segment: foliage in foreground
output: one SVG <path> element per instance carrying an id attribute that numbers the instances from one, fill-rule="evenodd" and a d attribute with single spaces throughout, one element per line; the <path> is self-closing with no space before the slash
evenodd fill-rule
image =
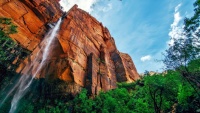
<path id="1" fill-rule="evenodd" d="M 85 113 L 93 112 L 94 113 L 98 112 L 109 113 L 151 113 L 170 112 L 174 111 L 178 113 L 188 112 L 193 113 L 200 111 L 200 101 L 199 103 L 200 98 L 199 93 L 200 93 L 199 89 L 194 86 L 183 77 L 181 76 L 179 72 L 175 71 L 167 71 L 169 72 L 165 75 L 160 74 L 151 76 L 148 75 L 143 77 L 142 79 L 137 81 L 133 83 L 119 83 L 117 89 L 114 89 L 107 92 L 100 92 L 100 94 L 93 99 L 88 97 L 87 92 L 84 88 L 82 92 L 73 99 L 62 99 L 56 98 L 47 100 L 43 99 L 35 100 L 34 98 L 30 98 L 26 96 L 22 99 L 18 108 L 19 113 L 25 112 L 28 113 L 66 113 L 70 112 Z M 191 70 L 195 70 L 199 69 L 199 65 L 192 61 L 188 67 L 192 67 Z M 1 107 L 0 112 L 8 112 L 10 105 L 5 105 L 3 109 Z"/>
<path id="2" fill-rule="evenodd" d="M 106 93 L 101 92 L 96 98 L 92 99 L 88 99 L 86 95 L 86 91 L 85 90 L 78 96 L 74 99 L 74 111 L 77 112 L 83 112 L 85 113 L 90 112 L 119 113 L 125 112 L 128 113 L 134 113 L 132 112 L 139 113 L 150 113 L 157 112 L 155 113 L 165 112 L 169 112 L 175 110 L 177 111 L 175 112 L 196 112 L 199 110 L 200 106 L 199 102 L 200 98 L 199 96 L 194 90 L 190 84 L 182 79 L 177 72 L 170 72 L 166 75 L 161 75 L 147 76 L 140 80 L 135 83 L 128 84 L 124 83 L 125 84 L 119 84 L 119 88 L 115 89 L 116 90 L 109 91 Z"/>
<path id="3" fill-rule="evenodd" d="M 170 37 L 173 39 L 174 43 L 175 44 L 170 45 L 170 46 L 166 51 L 165 55 L 165 59 L 163 61 L 167 68 L 167 69 L 171 69 L 179 71 L 181 76 L 183 77 L 189 82 L 195 86 L 197 86 L 198 89 L 200 89 L 200 69 L 198 68 L 195 70 L 188 66 L 189 65 L 191 65 L 188 63 L 195 63 L 196 65 L 200 65 L 200 25 L 200 0 L 196 0 L 196 1 L 194 4 L 194 15 L 190 18 L 185 18 L 184 27 L 183 31 L 181 32 L 182 33 L 177 35 L 180 37 L 176 37 L 176 39 L 173 38 L 175 37 Z"/>
<path id="4" fill-rule="evenodd" d="M 94 98 L 89 98 L 88 94 L 86 89 L 83 89 L 81 93 L 77 95 L 74 99 L 68 100 L 58 99 L 52 100 L 54 99 L 44 100 L 31 100 L 26 97 L 21 100 L 18 110 L 20 113 L 26 111 L 26 113 L 66 113 L 70 112 L 83 113 L 101 113 L 99 112 L 108 113 L 153 113 L 170 112 L 175 111 L 173 112 L 181 113 L 186 112 L 195 113 L 200 111 L 200 95 L 199 97 L 200 90 L 195 90 L 193 86 L 187 81 L 176 71 L 168 71 L 168 73 L 164 75 L 163 74 L 159 74 L 151 76 L 148 75 L 143 77 L 142 79 L 137 81 L 133 83 L 119 83 L 117 89 L 114 89 L 107 92 L 100 92 L 100 94 Z"/>

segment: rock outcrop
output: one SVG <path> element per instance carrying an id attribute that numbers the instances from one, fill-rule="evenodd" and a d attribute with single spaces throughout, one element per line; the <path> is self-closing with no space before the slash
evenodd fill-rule
<path id="1" fill-rule="evenodd" d="M 70 84 L 61 89 L 75 94 L 83 87 L 87 88 L 89 92 L 94 95 L 98 94 L 99 91 L 106 91 L 117 87 L 117 82 L 131 82 L 140 78 L 130 56 L 128 54 L 120 53 L 117 49 L 113 38 L 105 27 L 93 17 L 86 12 L 80 9 L 76 5 L 70 9 L 65 17 L 63 17 L 63 21 L 59 32 L 56 39 L 52 45 L 53 49 L 49 56 L 48 60 L 45 61 L 45 65 L 41 72 L 39 72 L 36 78 L 44 78 L 48 81 L 53 81 L 59 79 L 66 82 L 66 84 Z M 32 0 L 31 2 L 28 0 L 24 0 L 23 2 L 14 0 L 8 1 L 4 0 L 0 2 L 0 15 L 9 17 L 13 18 L 15 23 L 19 26 L 18 34 L 12 36 L 12 38 L 19 42 L 23 47 L 29 49 L 27 50 L 33 51 L 30 56 L 25 59 L 20 65 L 16 71 L 23 74 L 26 69 L 31 63 L 36 56 L 41 57 L 43 51 L 39 51 L 43 43 L 40 43 L 44 35 L 47 31 L 46 24 L 54 22 L 63 14 L 60 10 L 57 2 L 53 0 Z M 39 59 L 35 65 L 31 68 L 29 73 L 32 74 L 38 66 L 40 61 Z M 41 52 L 38 54 L 36 53 Z"/>
<path id="2" fill-rule="evenodd" d="M 14 20 L 14 24 L 18 26 L 18 33 L 9 36 L 19 43 L 22 47 L 31 51 L 33 51 L 37 46 L 40 42 L 42 38 L 47 31 L 47 24 L 50 23 L 56 22 L 58 19 L 62 14 L 59 3 L 57 1 L 51 0 L 0 0 L 0 17 L 4 17 L 11 18 Z"/>
<path id="3" fill-rule="evenodd" d="M 54 43 L 54 49 L 51 54 L 47 62 L 45 67 L 41 73 L 36 76 L 39 78 L 45 78 L 51 81 L 57 78 L 67 82 L 75 83 L 81 87 L 86 87 L 91 94 L 97 94 L 101 90 L 106 91 L 117 87 L 116 86 L 117 82 L 127 82 L 125 81 L 131 82 L 137 80 L 139 77 L 135 67 L 129 55 L 119 52 L 116 47 L 114 40 L 111 36 L 107 28 L 103 27 L 103 25 L 90 15 L 84 11 L 80 9 L 79 10 L 76 5 L 67 13 L 67 15 L 64 19 L 57 37 L 57 39 Z M 32 56 L 24 62 L 31 62 L 39 49 L 39 47 L 33 51 Z M 18 72 L 23 73 L 23 69 L 26 65 L 26 63 L 19 66 Z M 74 94 L 80 90 L 74 90 Z M 30 71 L 34 71 L 34 67 L 33 69 Z"/>

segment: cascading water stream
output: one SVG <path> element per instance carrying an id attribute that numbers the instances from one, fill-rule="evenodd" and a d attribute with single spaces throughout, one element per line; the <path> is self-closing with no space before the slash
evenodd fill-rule
<path id="1" fill-rule="evenodd" d="M 44 47 L 43 45 L 40 50 L 37 53 L 34 60 L 32 62 L 30 67 L 25 70 L 25 72 L 21 77 L 17 83 L 9 92 L 1 104 L 6 100 L 8 96 L 10 96 L 11 93 L 16 90 L 16 91 L 13 98 L 11 103 L 11 107 L 9 113 L 14 113 L 20 100 L 26 93 L 33 80 L 36 76 L 42 69 L 48 57 L 50 52 L 51 52 L 51 45 L 53 42 L 56 36 L 61 24 L 62 20 L 61 18 L 60 18 L 55 26 L 45 37 L 44 41 L 41 43 L 44 43 Z M 35 63 L 39 61 L 37 60 L 40 60 L 39 66 L 37 66 L 37 68 L 35 72 L 30 75 L 30 71 L 31 67 L 33 67 Z M 42 58 L 39 58 L 39 53 L 40 53 L 43 52 L 42 54 Z"/>

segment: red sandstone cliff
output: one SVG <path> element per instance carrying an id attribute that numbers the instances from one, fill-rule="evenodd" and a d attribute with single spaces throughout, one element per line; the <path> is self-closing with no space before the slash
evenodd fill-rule
<path id="1" fill-rule="evenodd" d="M 0 0 L 0 17 L 4 17 L 11 18 L 14 20 L 14 24 L 18 26 L 18 33 L 16 34 L 11 35 L 11 37 L 15 40 L 22 46 L 27 49 L 31 51 L 35 49 L 38 44 L 40 43 L 41 39 L 47 31 L 46 24 L 52 22 L 56 22 L 61 15 L 62 15 L 62 10 L 61 12 L 59 3 L 53 0 L 6 0 Z"/>
<path id="2" fill-rule="evenodd" d="M 116 86 L 117 82 L 131 82 L 140 78 L 130 56 L 128 54 L 120 53 L 117 49 L 114 40 L 111 36 L 107 28 L 106 28 L 99 22 L 93 17 L 86 12 L 82 10 L 77 8 L 76 4 L 67 14 L 64 18 L 59 32 L 55 42 L 52 46 L 54 49 L 46 62 L 44 67 L 40 73 L 38 73 L 37 78 L 44 78 L 49 81 L 54 81 L 52 80 L 59 79 L 71 84 L 66 86 L 68 87 L 62 88 L 68 92 L 77 93 L 83 87 L 87 88 L 89 92 L 95 95 L 101 90 L 106 91 L 117 87 Z M 41 40 L 47 29 L 45 25 L 50 22 L 55 22 L 63 13 L 60 11 L 58 3 L 51 0 L 33 0 L 32 2 L 25 0 L 23 2 L 12 0 L 8 2 L 4 0 L 0 2 L 0 16 L 4 16 L 13 18 L 15 23 L 19 26 L 19 33 L 15 35 L 12 35 L 12 38 L 18 41 L 23 47 L 33 51 L 29 57 L 23 62 L 22 62 L 17 70 L 18 73 L 23 73 L 26 68 L 37 55 L 37 53 L 42 45 Z M 37 64 L 32 67 L 30 71 L 30 75 L 34 72 L 40 62 L 38 59 Z"/>

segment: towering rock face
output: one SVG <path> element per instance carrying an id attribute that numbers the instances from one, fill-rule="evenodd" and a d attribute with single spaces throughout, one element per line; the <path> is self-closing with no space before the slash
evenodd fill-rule
<path id="1" fill-rule="evenodd" d="M 114 40 L 111 36 L 107 28 L 103 27 L 103 25 L 94 18 L 84 11 L 80 9 L 75 5 L 68 13 L 63 22 L 58 38 L 60 44 L 64 53 L 69 60 L 69 63 L 71 67 L 73 74 L 74 81 L 78 84 L 82 86 L 88 85 L 91 86 L 91 92 L 94 94 L 101 90 L 105 90 L 104 91 L 115 88 L 117 82 L 123 82 L 127 81 L 129 82 L 137 80 L 139 77 L 137 73 L 136 69 L 130 57 L 126 54 L 120 53 L 117 49 Z"/>
<path id="2" fill-rule="evenodd" d="M 117 49 L 114 40 L 111 36 L 107 28 L 106 28 L 99 22 L 93 17 L 86 12 L 82 10 L 77 8 L 77 4 L 74 7 L 70 9 L 65 17 L 63 17 L 63 21 L 59 32 L 56 39 L 52 45 L 52 52 L 49 56 L 48 60 L 45 61 L 45 65 L 41 72 L 38 73 L 37 78 L 44 78 L 48 81 L 53 81 L 59 79 L 66 82 L 66 86 L 62 87 L 62 91 L 73 93 L 78 93 L 83 86 L 88 89 L 89 93 L 96 95 L 101 90 L 106 91 L 117 87 L 117 82 L 131 82 L 140 78 L 130 56 L 128 54 L 120 53 Z M 40 43 L 34 50 L 30 56 L 26 58 L 26 60 L 20 64 L 19 68 L 16 71 L 23 74 L 26 69 L 36 57 L 41 57 L 43 52 L 39 51 L 41 46 L 45 43 Z M 36 1 L 43 1 L 41 0 L 32 0 L 36 2 L 24 2 L 27 6 L 32 7 L 31 5 L 35 5 L 39 12 L 39 7 L 41 3 Z M 38 21 L 42 23 L 41 27 L 45 22 L 54 21 L 58 18 L 43 18 L 39 16 Z M 40 61 L 39 59 L 36 64 L 29 70 L 31 75 L 35 71 Z M 39 38 L 35 38 L 39 40 L 36 45 L 40 42 Z M 41 5 L 42 9 L 46 5 Z M 34 39 L 37 35 L 33 35 Z M 26 26 L 28 30 L 28 25 L 26 25 Z M 45 2 L 46 4 L 51 3 Z M 24 3 L 19 2 L 20 4 Z"/>
<path id="3" fill-rule="evenodd" d="M 59 4 L 57 1 L 51 0 L 0 0 L 0 17 L 4 17 L 11 18 L 14 20 L 14 24 L 18 26 L 18 33 L 16 34 L 11 35 L 11 37 L 15 40 L 23 47 L 31 51 L 33 51 L 40 42 L 42 37 L 43 37 L 47 30 L 46 26 L 47 24 L 52 22 L 56 22 L 61 15 L 62 15 L 62 10 L 61 12 Z"/>

